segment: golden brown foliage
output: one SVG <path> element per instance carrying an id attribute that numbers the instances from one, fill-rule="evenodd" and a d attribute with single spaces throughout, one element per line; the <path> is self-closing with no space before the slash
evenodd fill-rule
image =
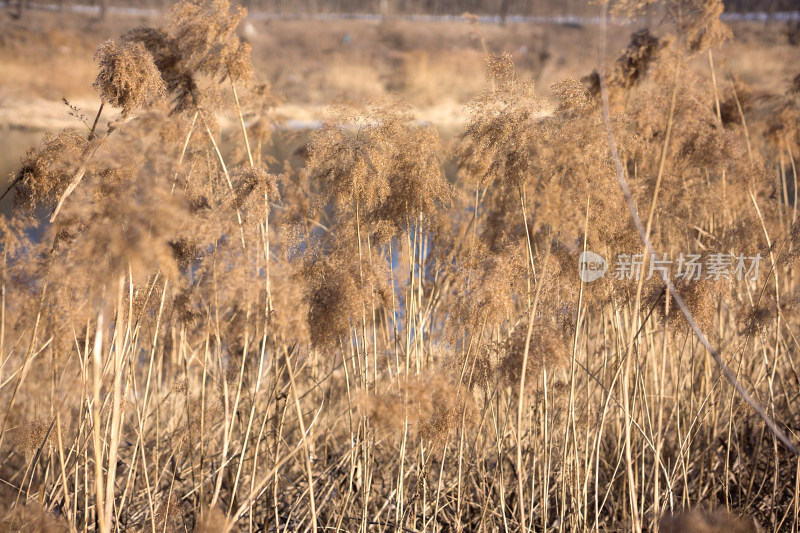
<path id="1" fill-rule="evenodd" d="M 103 102 L 121 109 L 124 117 L 130 115 L 134 109 L 145 106 L 165 94 L 165 86 L 151 55 L 141 43 L 129 42 L 120 46 L 110 39 L 99 46 L 95 55 L 99 65 L 99 72 L 93 87 L 98 91 Z"/>
<path id="2" fill-rule="evenodd" d="M 667 27 L 635 32 L 607 78 L 610 109 L 599 99 L 600 73 L 586 87 L 572 76 L 552 85 L 553 104 L 513 63 L 526 54 L 486 54 L 486 87 L 469 104 L 467 124 L 448 149 L 434 126 L 415 121 L 408 108 L 392 102 L 337 108 L 322 128 L 291 134 L 279 128 L 269 84 L 251 85 L 250 48 L 236 34 L 246 12 L 222 0 L 180 2 L 165 29 L 140 28 L 100 46 L 97 87 L 104 105 L 119 107 L 123 116 L 90 131 L 50 135 L 26 156 L 16 178 L 17 213 L 0 219 L 0 395 L 6 415 L 0 422 L 0 499 L 9 510 L 0 527 L 24 529 L 200 531 L 257 530 L 618 530 L 707 531 L 752 529 L 726 515 L 694 512 L 661 518 L 664 511 L 694 501 L 737 508 L 776 530 L 798 525 L 796 488 L 797 460 L 774 440 L 735 391 L 721 382 L 718 365 L 689 334 L 689 323 L 648 261 L 672 258 L 670 277 L 696 324 L 728 361 L 744 387 L 791 435 L 800 426 L 796 367 L 798 217 L 796 204 L 797 96 L 758 97 L 758 80 L 712 83 L 687 61 L 727 37 L 718 1 L 667 1 Z M 680 276 L 689 256 L 708 269 L 721 256 L 761 257 L 761 271 L 745 279 L 705 272 Z M 600 256 L 601 279 L 581 279 L 578 262 L 584 251 Z M 646 221 L 655 256 L 650 258 L 630 213 Z M 620 267 L 625 259 L 641 261 L 638 273 Z M 375 30 L 397 39 L 388 20 Z M 59 215 L 51 224 L 44 212 L 59 204 Z"/>

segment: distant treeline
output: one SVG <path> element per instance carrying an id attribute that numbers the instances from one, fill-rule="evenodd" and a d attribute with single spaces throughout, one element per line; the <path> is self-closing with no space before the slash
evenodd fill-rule
<path id="1" fill-rule="evenodd" d="M 595 16 L 600 14 L 600 6 L 589 0 L 239 0 L 240 4 L 253 11 L 283 14 L 308 14 L 349 13 L 395 15 L 461 15 L 469 12 L 477 15 L 514 16 Z M 22 4 L 18 7 L 38 5 L 91 5 L 103 8 L 110 6 L 125 8 L 168 9 L 175 0 L 7 0 L 4 4 L 11 6 Z M 750 12 L 770 13 L 800 10 L 800 0 L 724 0 L 727 12 L 745 13 Z"/>
<path id="2" fill-rule="evenodd" d="M 585 16 L 600 13 L 599 3 L 588 0 L 245 0 L 243 4 L 253 8 L 279 12 L 296 12 L 325 13 L 329 12 L 376 13 L 387 10 L 392 13 L 407 14 L 457 15 L 467 12 L 483 15 L 493 14 L 524 15 L 566 15 Z M 800 9 L 800 2 L 796 0 L 723 0 L 728 12 L 762 12 L 795 11 Z"/>
<path id="3" fill-rule="evenodd" d="M 472 13 L 480 15 L 502 14 L 517 15 L 582 15 L 599 13 L 599 7 L 585 0 L 369 0 L 244 0 L 244 5 L 260 10 L 283 12 L 300 12 L 323 13 L 332 12 L 410 14 L 447 15 L 460 15 L 464 13 Z"/>

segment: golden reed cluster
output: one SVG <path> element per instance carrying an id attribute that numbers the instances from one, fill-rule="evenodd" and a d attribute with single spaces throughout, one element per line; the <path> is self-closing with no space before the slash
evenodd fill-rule
<path id="1" fill-rule="evenodd" d="M 630 214 L 632 202 L 656 251 L 673 258 L 693 253 L 699 261 L 742 255 L 764 259 L 752 277 L 670 277 L 697 324 L 747 389 L 793 439 L 800 424 L 796 362 L 798 229 L 796 156 L 800 153 L 798 79 L 764 105 L 742 81 L 724 78 L 711 50 L 732 35 L 720 21 L 720 0 L 665 0 L 667 23 L 657 31 L 641 30 L 606 68 L 552 85 L 555 105 L 517 72 L 508 53 L 486 57 L 487 87 L 468 105 L 469 123 L 450 146 L 398 102 L 336 108 L 325 126 L 308 134 L 307 160 L 301 168 L 268 156 L 278 121 L 269 85 L 254 78 L 249 47 L 236 33 L 245 11 L 222 0 L 182 0 L 164 28 L 139 28 L 98 47 L 96 88 L 101 104 L 91 128 L 46 135 L 13 176 L 14 216 L 0 218 L 0 395 L 4 409 L 0 429 L 0 529 L 51 531 L 600 531 L 752 531 L 756 522 L 769 531 L 793 531 L 799 526 L 798 462 L 724 380 L 657 275 Z M 579 256 L 590 250 L 610 261 L 607 275 L 589 283 L 579 277 Z M 617 275 L 612 258 L 640 256 L 639 275 Z M 229 113 L 236 128 L 220 128 L 218 114 Z M 690 61 L 707 61 L 706 76 L 689 67 Z M 630 14 L 651 1 L 616 6 Z M 632 198 L 620 190 L 618 172 L 624 173 Z M 714 512 L 688 511 L 699 502 Z"/>

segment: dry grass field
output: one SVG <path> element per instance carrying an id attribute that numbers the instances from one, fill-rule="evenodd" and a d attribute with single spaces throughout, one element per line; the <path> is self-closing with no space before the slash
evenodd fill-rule
<path id="1" fill-rule="evenodd" d="M 162 16 L 112 15 L 102 21 L 76 13 L 27 10 L 20 19 L 0 18 L 0 166 L 5 182 L 0 234 L 0 531 L 122 532 L 321 531 L 372 532 L 619 531 L 675 533 L 799 532 L 800 528 L 800 227 L 797 180 L 800 145 L 800 28 L 795 22 L 720 22 L 720 0 L 621 2 L 586 8 L 633 21 L 626 24 L 484 24 L 467 15 L 457 20 L 375 20 L 264 19 L 224 0 L 181 0 Z"/>

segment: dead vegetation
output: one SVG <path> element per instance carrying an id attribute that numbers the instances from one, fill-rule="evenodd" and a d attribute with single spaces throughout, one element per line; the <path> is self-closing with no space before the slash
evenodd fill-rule
<path id="1" fill-rule="evenodd" d="M 666 1 L 671 35 L 640 31 L 596 73 L 577 72 L 551 87 L 560 102 L 553 107 L 507 53 L 483 57 L 486 82 L 469 103 L 469 120 L 451 150 L 400 102 L 339 106 L 324 126 L 311 134 L 302 168 L 268 157 L 276 98 L 251 65 L 249 46 L 234 33 L 245 12 L 224 0 L 186 1 L 177 4 L 164 28 L 140 28 L 99 46 L 96 83 L 99 108 L 79 131 L 48 135 L 26 157 L 14 178 L 15 213 L 0 219 L 0 478 L 3 530 L 78 531 L 533 531 L 795 531 L 799 521 L 798 459 L 721 375 L 720 367 L 689 327 L 695 323 L 747 391 L 794 444 L 800 422 L 797 364 L 797 215 L 798 93 L 791 80 L 767 99 L 754 97 L 746 82 L 724 75 L 711 50 L 730 35 L 719 21 L 720 2 Z M 596 282 L 581 281 L 578 258 L 588 249 L 608 259 L 608 272 Z M 237 124 L 235 149 L 226 149 L 216 118 L 223 111 Z M 649 254 L 630 215 L 633 207 L 658 255 Z M 682 314 L 659 273 L 666 272 L 690 315 Z M 700 56 L 708 66 L 700 73 L 686 65 Z M 619 188 L 622 172 L 631 198 Z"/>

